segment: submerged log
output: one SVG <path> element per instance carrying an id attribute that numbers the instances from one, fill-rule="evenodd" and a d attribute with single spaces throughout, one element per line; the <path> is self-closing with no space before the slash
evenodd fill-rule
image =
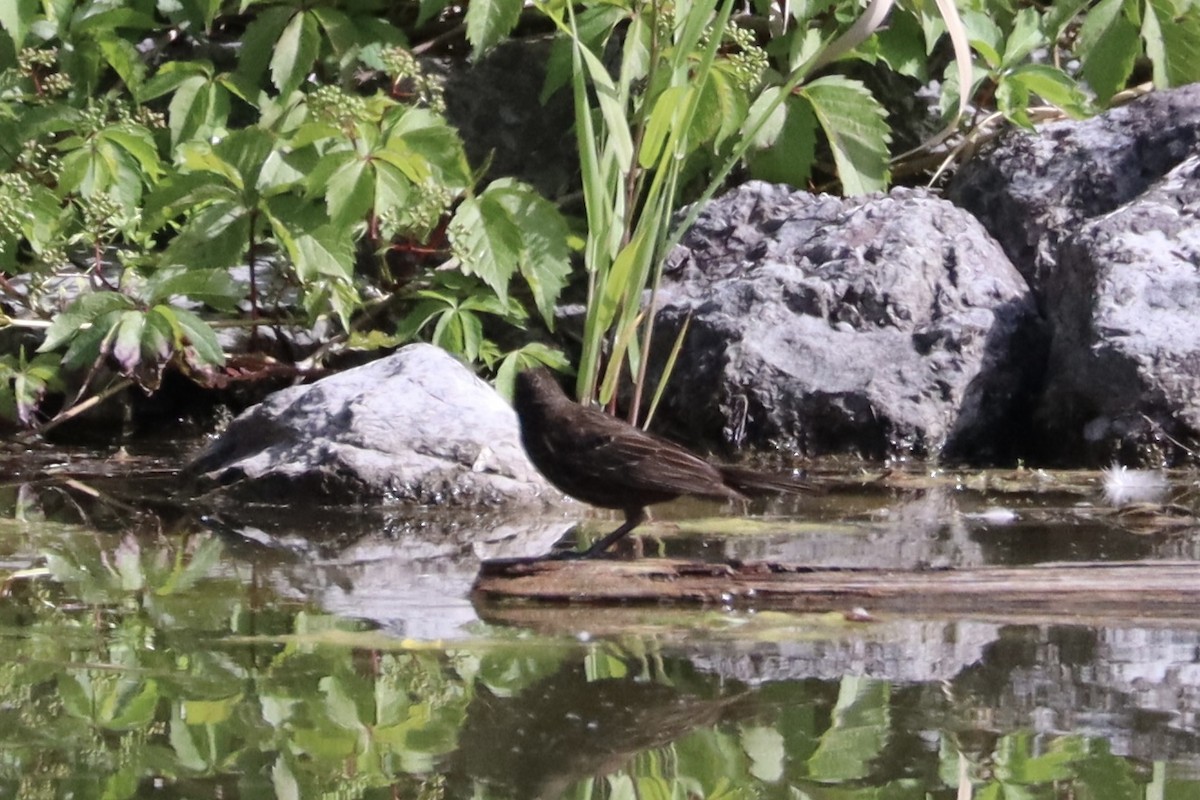
<path id="1" fill-rule="evenodd" d="M 1161 615 L 1193 611 L 1200 600 L 1200 562 L 1096 562 L 1050 563 L 1031 566 L 909 571 L 889 569 L 821 568 L 775 563 L 709 563 L 664 559 L 645 559 L 634 561 L 605 561 L 601 560 L 484 562 L 474 588 L 478 598 L 485 601 L 521 599 L 551 603 L 600 604 L 671 603 L 818 611 L 842 610 L 858 605 L 876 611 L 970 614 L 1007 613 Z"/>

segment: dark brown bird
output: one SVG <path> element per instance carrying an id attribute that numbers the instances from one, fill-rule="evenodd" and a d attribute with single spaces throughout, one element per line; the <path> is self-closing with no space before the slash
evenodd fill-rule
<path id="1" fill-rule="evenodd" d="M 734 466 L 712 464 L 674 442 L 639 429 L 596 408 L 584 407 L 570 400 L 548 369 L 538 368 L 517 375 L 514 405 L 520 421 L 523 445 L 534 465 L 552 484 L 565 493 L 590 505 L 624 511 L 625 522 L 580 555 L 588 558 L 602 552 L 649 518 L 645 507 L 685 495 L 726 500 L 761 494 L 812 490 L 803 480 L 789 475 L 772 475 Z"/>

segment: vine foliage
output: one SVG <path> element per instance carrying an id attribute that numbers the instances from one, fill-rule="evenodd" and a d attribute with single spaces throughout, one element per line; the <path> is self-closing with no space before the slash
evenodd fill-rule
<path id="1" fill-rule="evenodd" d="M 625 0 L 567 5 L 561 0 L 385 3 L 381 0 L 330 0 L 320 3 L 104 0 L 0 0 L 0 198 L 0 413 L 16 425 L 45 430 L 78 404 L 132 384 L 156 392 L 169 369 L 206 385 L 249 376 L 284 359 L 300 372 L 340 349 L 388 347 L 416 338 L 434 341 L 496 376 L 504 389 L 520 367 L 536 361 L 564 369 L 572 359 L 550 342 L 558 300 L 574 285 L 588 299 L 577 386 L 581 395 L 609 400 L 623 374 L 642 384 L 650 333 L 641 299 L 656 286 L 664 254 L 681 233 L 676 212 L 722 187 L 730 172 L 796 185 L 861 193 L 884 189 L 908 164 L 893 152 L 912 147 L 891 129 L 882 75 L 944 87 L 939 114 L 952 122 L 964 98 L 974 110 L 960 130 L 993 116 L 1027 128 L 1047 112 L 1086 115 L 1114 101 L 1143 77 L 1161 87 L 1200 79 L 1200 14 L 1193 0 L 1082 0 L 1041 4 L 1004 0 L 961 0 L 950 17 L 930 0 L 774 2 Z M 545 65 L 545 93 L 573 95 L 581 181 L 560 197 L 545 197 L 514 176 L 487 176 L 487 165 L 468 161 L 460 133 L 447 121 L 441 87 L 415 54 L 452 53 L 459 38 L 477 60 L 502 41 L 529 31 L 558 36 Z M 960 24 L 971 46 L 971 69 L 956 70 L 944 34 Z M 866 30 L 858 21 L 872 14 L 882 22 Z"/>

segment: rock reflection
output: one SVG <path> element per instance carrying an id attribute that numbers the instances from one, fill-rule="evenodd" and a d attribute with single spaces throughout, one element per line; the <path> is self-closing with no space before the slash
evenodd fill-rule
<path id="1" fill-rule="evenodd" d="M 301 521 L 270 510 L 272 519 L 248 513 L 208 521 L 240 559 L 254 564 L 261 578 L 282 596 L 315 603 L 326 612 L 368 620 L 398 636 L 420 639 L 449 639 L 465 637 L 468 628 L 479 621 L 468 596 L 482 559 L 535 556 L 547 552 L 574 524 L 560 517 L 434 514 L 418 515 L 378 511 L 350 513 L 337 509 L 306 510 Z"/>

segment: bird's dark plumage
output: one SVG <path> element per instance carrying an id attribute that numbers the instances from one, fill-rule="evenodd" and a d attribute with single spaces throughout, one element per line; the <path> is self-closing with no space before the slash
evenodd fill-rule
<path id="1" fill-rule="evenodd" d="M 788 475 L 771 475 L 740 467 L 714 465 L 665 438 L 641 430 L 598 409 L 581 406 L 569 399 L 548 369 L 538 368 L 518 374 L 514 403 L 520 421 L 523 444 L 533 464 L 556 487 L 572 497 L 595 506 L 621 510 L 627 515 L 625 523 L 584 552 L 584 557 L 601 553 L 647 518 L 645 507 L 686 495 L 718 499 L 737 499 L 765 493 L 802 491 L 811 488 L 801 480 Z"/>

